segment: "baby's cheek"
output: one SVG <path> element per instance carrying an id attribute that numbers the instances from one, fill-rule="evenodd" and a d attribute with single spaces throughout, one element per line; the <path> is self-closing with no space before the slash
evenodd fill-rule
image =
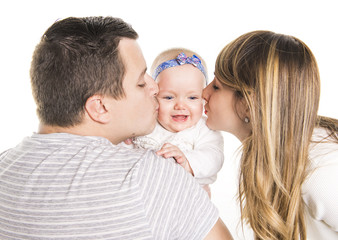
<path id="1" fill-rule="evenodd" d="M 202 116 L 203 110 L 203 103 L 201 100 L 200 102 L 195 104 L 191 106 L 191 109 L 198 117 L 199 115 Z"/>

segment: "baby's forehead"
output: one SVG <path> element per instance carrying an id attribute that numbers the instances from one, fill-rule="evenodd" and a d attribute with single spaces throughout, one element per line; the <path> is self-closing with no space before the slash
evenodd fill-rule
<path id="1" fill-rule="evenodd" d="M 164 79 L 159 82 L 159 95 L 161 95 L 161 93 L 169 93 L 177 95 L 181 95 L 198 94 L 202 94 L 203 88 L 204 90 L 204 85 L 200 83 L 199 84 L 199 80 L 189 82 L 189 83 L 178 84 L 174 84 L 169 81 L 169 82 Z"/>
<path id="2" fill-rule="evenodd" d="M 202 93 L 202 92 L 205 87 L 204 83 L 200 84 L 202 83 L 198 80 L 197 80 L 194 82 L 189 83 L 189 85 L 185 84 L 171 84 L 163 80 L 158 83 L 159 91 L 159 93 L 164 92 L 169 92 L 178 94 L 197 93 Z"/>
<path id="3" fill-rule="evenodd" d="M 199 69 L 203 74 L 205 78 L 207 84 L 207 72 L 205 63 L 203 59 L 201 58 L 195 53 L 189 50 L 185 49 L 172 49 L 161 53 L 155 60 L 151 68 L 152 76 L 155 80 L 159 76 L 161 72 L 165 71 L 166 69 L 179 67 L 184 66 L 189 66 L 187 65 L 193 66 L 197 69 Z"/>
<path id="4" fill-rule="evenodd" d="M 168 94 L 178 96 L 186 96 L 197 95 L 201 95 L 203 91 L 203 89 L 186 89 L 168 88 L 160 88 L 159 91 L 158 95 L 161 96 L 163 94 Z"/>
<path id="5" fill-rule="evenodd" d="M 182 83 L 185 79 L 189 79 L 189 80 L 193 79 L 196 84 L 198 84 L 202 83 L 206 86 L 207 80 L 205 76 L 199 69 L 194 66 L 190 64 L 184 64 L 186 65 L 182 65 L 171 67 L 161 71 L 155 81 L 158 83 L 162 82 L 162 80 L 175 82 L 176 81 L 182 81 Z"/>

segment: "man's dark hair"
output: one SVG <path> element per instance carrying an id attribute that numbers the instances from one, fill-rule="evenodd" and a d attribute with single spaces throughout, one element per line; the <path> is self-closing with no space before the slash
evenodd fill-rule
<path id="1" fill-rule="evenodd" d="M 37 113 L 40 120 L 43 124 L 56 126 L 67 127 L 73 126 L 80 123 L 83 117 L 85 104 L 88 98 L 96 94 L 107 95 L 118 99 L 124 96 L 122 81 L 125 69 L 120 55 L 118 49 L 119 41 L 123 38 L 137 39 L 138 35 L 132 27 L 121 19 L 110 17 L 98 17 L 76 18 L 71 17 L 55 22 L 44 34 L 34 52 L 30 71 L 33 96 L 37 106 Z"/>

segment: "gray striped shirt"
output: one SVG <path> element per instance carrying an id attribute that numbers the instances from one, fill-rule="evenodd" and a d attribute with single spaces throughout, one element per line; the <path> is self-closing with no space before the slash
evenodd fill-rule
<path id="1" fill-rule="evenodd" d="M 41 135 L 36 133 L 31 137 L 25 138 L 22 143 L 0 155 L 0 239 L 137 239 L 203 239 L 217 221 L 218 217 L 218 211 L 210 202 L 207 195 L 187 172 L 173 161 L 163 159 L 149 150 L 131 149 L 111 144 L 107 139 L 99 137 L 86 137 L 62 133 Z"/>

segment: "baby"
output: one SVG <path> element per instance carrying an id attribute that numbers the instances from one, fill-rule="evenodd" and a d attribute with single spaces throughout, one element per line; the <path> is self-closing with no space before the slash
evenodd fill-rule
<path id="1" fill-rule="evenodd" d="M 204 62 L 197 54 L 189 50 L 180 48 L 175 48 L 163 52 L 155 59 L 151 69 L 153 76 L 159 87 L 159 92 L 157 96 L 159 104 L 158 123 L 154 130 L 151 134 L 133 139 L 134 146 L 140 148 L 151 148 L 165 158 L 172 158 L 194 176 L 200 185 L 210 194 L 209 184 L 213 183 L 216 179 L 217 175 L 223 164 L 223 136 L 218 132 L 210 130 L 205 124 L 206 120 L 203 114 L 203 107 L 202 90 L 206 86 L 207 74 Z"/>

